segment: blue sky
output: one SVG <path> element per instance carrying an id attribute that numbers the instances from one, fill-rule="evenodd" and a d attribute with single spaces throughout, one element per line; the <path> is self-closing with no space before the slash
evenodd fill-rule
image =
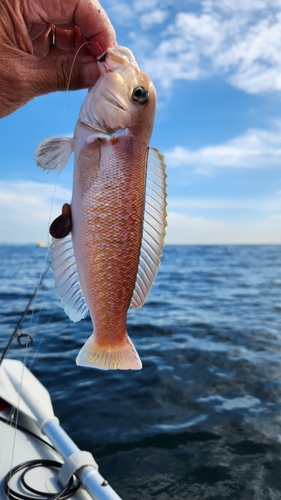
<path id="1" fill-rule="evenodd" d="M 134 53 L 139 65 L 153 78 L 158 94 L 157 114 L 151 145 L 160 149 L 165 155 L 168 173 L 168 189 L 169 193 L 167 243 L 203 244 L 216 243 L 281 243 L 281 0 L 146 0 L 103 0 L 102 4 L 108 13 L 116 30 L 118 43 L 129 47 Z M 33 242 L 39 239 L 47 242 L 48 223 L 59 214 L 62 203 L 70 201 L 72 181 L 72 160 L 59 176 L 55 173 L 45 174 L 34 163 L 34 152 L 38 143 L 47 137 L 72 133 L 86 91 L 53 94 L 36 99 L 12 115 L 0 121 L 1 143 L 0 174 L 0 242 Z"/>

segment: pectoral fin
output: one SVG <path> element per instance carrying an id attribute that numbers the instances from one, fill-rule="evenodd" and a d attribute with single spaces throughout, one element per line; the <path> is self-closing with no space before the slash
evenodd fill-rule
<path id="1" fill-rule="evenodd" d="M 46 139 L 38 145 L 35 154 L 35 158 L 36 164 L 44 170 L 49 170 L 47 171 L 56 170 L 62 170 L 67 163 L 73 150 L 73 145 L 72 138 L 64 137 L 55 137 Z"/>

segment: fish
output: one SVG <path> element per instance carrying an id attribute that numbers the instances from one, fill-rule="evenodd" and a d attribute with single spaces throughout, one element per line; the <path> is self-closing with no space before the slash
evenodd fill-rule
<path id="1" fill-rule="evenodd" d="M 93 326 L 93 333 L 81 349 L 76 359 L 77 365 L 102 369 L 138 370 L 142 368 L 142 362 L 128 334 L 126 324 L 129 307 L 140 308 L 144 304 L 156 276 L 162 254 L 167 223 L 167 175 L 164 157 L 158 149 L 149 147 L 156 112 L 156 90 L 150 78 L 139 67 L 132 52 L 126 47 L 116 46 L 107 49 L 97 60 L 101 76 L 94 86 L 90 88 L 80 110 L 73 137 L 57 137 L 46 139 L 38 145 L 35 155 L 36 163 L 44 170 L 62 170 L 74 152 L 74 165 L 72 199 L 69 208 L 65 205 L 64 211 L 71 220 L 71 232 L 62 231 L 63 237 L 53 238 L 50 247 L 52 269 L 56 287 L 66 314 L 75 322 L 85 318 L 89 310 Z"/>

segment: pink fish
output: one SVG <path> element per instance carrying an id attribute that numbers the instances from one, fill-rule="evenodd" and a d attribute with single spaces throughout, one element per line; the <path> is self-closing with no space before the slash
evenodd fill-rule
<path id="1" fill-rule="evenodd" d="M 117 46 L 107 50 L 99 59 L 98 63 L 101 75 L 95 86 L 90 89 L 81 108 L 73 138 L 52 138 L 44 140 L 38 147 L 36 153 L 37 165 L 46 170 L 60 169 L 65 166 L 73 150 L 75 158 L 74 165 L 73 194 L 71 203 L 72 233 L 61 239 L 53 238 L 51 246 L 52 268 L 56 286 L 64 308 L 71 320 L 78 321 L 86 316 L 89 309 L 93 325 L 93 333 L 82 348 L 76 360 L 78 365 L 107 369 L 141 369 L 142 365 L 138 354 L 128 335 L 126 328 L 127 311 L 129 307 L 141 307 L 145 301 L 157 273 L 164 242 L 166 222 L 166 178 L 164 158 L 158 150 L 148 147 L 153 127 L 156 104 L 156 92 L 150 78 L 140 70 L 131 51 L 124 47 Z"/>

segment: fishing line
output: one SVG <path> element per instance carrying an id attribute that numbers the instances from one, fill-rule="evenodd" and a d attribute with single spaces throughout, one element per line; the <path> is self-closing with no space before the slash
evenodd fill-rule
<path id="1" fill-rule="evenodd" d="M 34 327 L 39 322 L 41 310 L 39 312 L 36 324 L 34 325 L 34 316 L 35 308 L 37 301 L 38 293 L 39 289 L 42 284 L 43 278 L 47 273 L 46 269 L 47 265 L 47 259 L 49 255 L 49 248 L 45 255 L 45 256 L 40 275 L 37 286 L 36 291 L 34 295 L 31 299 L 27 306 L 26 313 L 32 301 L 33 301 L 33 306 L 31 311 L 31 315 L 29 327 L 29 333 L 33 325 Z M 71 66 L 68 79 L 66 90 L 66 94 L 64 102 L 63 112 L 62 119 L 62 133 L 61 137 L 63 138 L 64 134 L 64 130 L 66 115 L 67 102 L 71 79 L 73 72 L 74 65 L 80 50 L 87 44 L 93 44 L 97 46 L 101 52 L 103 52 L 102 48 L 99 42 L 84 42 L 77 50 L 74 56 Z M 50 226 L 50 222 L 51 220 L 57 186 L 57 181 L 56 181 L 53 192 L 49 214 L 48 226 Z M 12 336 L 4 353 L 0 359 L 0 364 L 15 337 L 15 331 L 13 336 Z M 26 367 L 27 363 L 28 349 L 29 345 L 27 342 L 26 346 L 23 363 Z M 43 337 L 41 336 L 40 344 L 37 348 L 33 355 L 33 359 L 31 361 L 31 365 L 34 362 L 35 356 L 38 351 L 43 340 Z M 21 322 L 17 327 L 20 328 L 25 316 L 25 313 Z M 48 230 L 48 244 L 50 244 L 50 236 Z M 62 140 L 61 142 L 61 149 L 62 147 Z"/>
<path id="2" fill-rule="evenodd" d="M 30 347 L 33 342 L 33 338 L 36 334 L 36 327 L 38 326 L 43 306 L 39 309 L 35 322 L 34 320 L 35 310 L 37 303 L 39 289 L 40 289 L 43 281 L 43 277 L 48 271 L 50 266 L 46 264 L 47 259 L 49 252 L 47 251 L 42 269 L 38 286 L 34 297 L 33 306 L 31 310 L 31 315 L 30 322 L 28 330 L 31 338 L 32 338 L 32 343 L 27 342 L 24 348 L 23 365 L 27 367 L 31 368 L 40 349 L 44 336 L 45 335 L 41 335 L 39 341 L 35 346 L 36 346 L 34 350 L 33 354 L 30 354 Z M 34 335 L 31 334 L 32 326 L 34 329 Z M 43 271 L 44 267 L 46 269 L 45 274 Z"/>
<path id="3" fill-rule="evenodd" d="M 62 114 L 62 126 L 61 141 L 61 145 L 60 158 L 62 154 L 62 146 L 65 128 L 66 114 L 67 107 L 68 101 L 68 97 L 70 86 L 71 79 L 73 72 L 74 66 L 78 55 L 80 51 L 84 46 L 89 44 L 96 45 L 102 54 L 103 50 L 99 42 L 91 42 L 87 41 L 82 44 L 77 50 L 74 56 L 70 69 L 66 90 Z M 49 228 L 51 224 L 52 218 L 52 214 L 55 201 L 56 194 L 58 183 L 58 176 L 61 172 L 59 171 L 56 179 L 53 191 L 49 213 L 48 224 L 48 230 L 47 234 L 48 248 L 50 245 L 50 237 Z M 49 253 L 49 249 L 46 256 L 45 263 Z M 44 338 L 41 338 L 40 346 L 41 344 Z M 41 275 L 42 277 L 42 272 Z"/>
<path id="4" fill-rule="evenodd" d="M 11 408 L 10 419 L 14 426 L 14 431 L 11 458 L 11 470 L 12 468 L 15 454 L 16 440 L 16 435 L 18 427 L 19 410 L 18 412 L 21 396 L 24 373 L 24 369 L 27 365 L 30 344 L 26 343 L 24 351 L 22 373 L 21 371 L 20 386 L 18 394 L 17 408 Z M 93 42 L 84 42 L 78 49 L 76 52 L 72 62 L 68 79 L 62 117 L 61 153 L 64 134 L 68 96 L 73 69 L 78 55 L 83 46 Z M 40 285 L 47 271 L 44 272 L 49 254 L 49 250 L 47 250 L 42 267 L 35 293 L 32 297 L 31 301 L 34 301 L 31 312 L 31 316 L 29 326 L 29 333 L 35 324 L 34 320 L 35 308 L 37 301 Z M 50 226 L 57 188 L 58 181 L 56 181 L 53 192 L 49 214 L 48 227 Z M 31 367 L 39 350 L 44 336 L 41 336 L 41 339 L 34 352 L 32 357 L 28 360 Z M 10 488 L 8 483 L 6 486 L 6 491 L 9 495 Z M 38 315 L 36 324 L 38 325 L 41 309 Z M 50 243 L 50 236 L 48 230 L 48 247 Z M 97 41 L 96 44 L 100 49 L 103 52 L 100 45 Z M 21 321 L 23 322 L 25 314 Z M 31 302 L 27 306 L 31 305 Z M 12 341 L 14 337 L 12 337 L 11 342 Z M 0 361 L 3 359 L 4 355 Z"/>
<path id="5" fill-rule="evenodd" d="M 70 88 L 71 77 L 73 72 L 74 65 L 76 61 L 78 55 L 81 49 L 86 45 L 94 45 L 98 47 L 100 49 L 101 53 L 103 53 L 103 49 L 98 41 L 94 42 L 91 42 L 87 41 L 82 44 L 77 50 L 73 59 L 71 66 L 67 85 L 63 111 L 62 120 L 62 137 L 64 136 L 64 132 L 65 120 L 67 104 L 69 90 Z"/>
<path id="6" fill-rule="evenodd" d="M 12 446 L 9 446 L 11 450 L 11 459 L 10 468 L 12 470 L 15 453 L 16 442 L 18 425 L 20 401 L 21 399 L 22 388 L 24 372 L 24 367 L 27 366 L 27 357 L 29 352 L 30 342 L 26 342 L 24 350 L 23 365 L 20 377 L 20 387 L 17 396 L 17 400 L 16 405 L 11 407 L 11 410 L 9 414 L 9 419 L 10 423 L 14 428 L 13 436 L 12 441 Z M 18 333 L 21 329 L 21 327 L 33 301 L 36 302 L 38 295 L 38 291 L 49 269 L 49 265 L 46 264 L 48 253 L 45 256 L 45 257 L 39 280 L 36 286 L 35 290 L 30 299 L 25 309 L 22 314 L 20 319 L 2 355 L 0 362 L 1 363 L 5 357 L 12 343 L 15 338 L 19 338 Z M 31 316 L 30 320 L 29 331 L 31 331 L 32 323 L 34 323 L 34 318 L 35 304 L 33 304 L 31 311 Z M 3 460 L 1 466 L 2 467 L 4 462 L 4 458 L 7 453 L 8 445 L 8 442 L 6 442 L 6 450 L 3 456 Z M 41 311 L 39 311 L 40 316 Z"/>
<path id="7" fill-rule="evenodd" d="M 0 365 L 17 334 L 18 329 L 20 329 L 30 305 L 33 302 L 28 330 L 30 333 L 34 322 L 35 306 L 36 306 L 40 285 L 48 269 L 44 272 L 46 266 L 47 260 L 49 253 L 47 249 L 36 289 L 29 302 L 7 346 L 0 360 Z M 24 369 L 27 365 L 28 357 L 30 351 L 29 348 L 29 342 L 27 342 L 24 349 L 23 364 L 20 380 L 20 387 L 18 393 L 16 407 L 11 408 L 9 419 L 14 428 L 11 457 L 11 468 L 12 470 L 14 460 L 17 434 L 19 414 L 19 408 L 21 397 L 24 373 Z M 63 139 L 65 125 L 67 102 L 71 79 L 75 62 L 82 47 L 88 43 L 94 43 L 92 42 L 85 42 L 80 46 L 76 52 L 72 62 L 68 79 L 64 104 L 62 119 L 62 137 Z M 56 181 L 53 192 L 49 214 L 48 228 L 50 225 L 57 187 L 57 181 Z M 44 337 L 41 335 L 41 339 L 30 361 L 30 366 L 34 363 L 35 357 L 39 350 Z M 8 483 L 6 486 L 6 492 L 9 497 L 9 492 L 10 488 Z M 37 318 L 36 324 L 38 325 L 41 309 Z M 50 240 L 49 231 L 48 232 L 48 244 L 50 244 Z M 61 141 L 61 151 L 62 149 L 62 139 Z M 3 457 L 4 460 L 4 456 L 7 452 L 7 449 Z"/>
<path id="8" fill-rule="evenodd" d="M 103 53 L 102 48 L 99 42 L 91 42 L 87 41 L 82 44 L 77 50 L 74 56 L 71 66 L 70 70 L 66 89 L 65 94 L 64 104 L 62 114 L 62 126 L 61 141 L 61 145 L 60 158 L 62 155 L 62 146 L 65 128 L 66 114 L 67 107 L 68 101 L 68 97 L 70 86 L 71 79 L 73 72 L 74 66 L 78 55 L 81 49 L 86 45 L 92 44 L 97 46 Z M 49 215 L 48 224 L 48 228 L 50 227 L 52 216 L 52 214 L 55 198 L 58 182 L 58 180 L 56 180 L 54 189 L 52 197 L 50 210 Z M 48 230 L 48 245 L 50 245 L 50 236 Z M 61 171 L 59 171 L 57 175 L 58 176 Z"/>
<path id="9" fill-rule="evenodd" d="M 103 50 L 98 42 L 84 42 L 77 50 L 74 56 L 71 66 L 66 89 L 66 93 L 63 110 L 62 117 L 62 132 L 61 136 L 63 139 L 64 133 L 68 95 L 71 79 L 73 72 L 74 65 L 80 50 L 87 44 L 93 44 L 98 46 L 101 51 Z M 43 271 L 47 266 L 47 259 L 49 255 L 49 248 L 46 253 L 44 261 L 42 267 L 37 287 L 36 292 L 32 300 L 34 305 L 31 312 L 31 316 L 29 328 L 30 332 L 33 325 L 34 327 L 34 316 L 35 308 L 37 301 L 38 293 L 40 286 L 47 271 Z M 50 222 L 52 217 L 52 213 L 54 204 L 57 187 L 57 181 L 56 181 L 53 192 L 52 196 L 51 205 L 49 213 L 48 227 L 50 226 Z M 35 356 L 38 351 L 43 340 L 43 336 L 41 336 L 40 345 L 38 345 L 36 350 L 33 355 L 33 359 L 31 361 L 31 365 L 34 363 Z M 28 349 L 28 344 L 26 346 L 23 363 L 26 367 L 27 363 Z M 50 235 L 48 229 L 48 247 L 50 244 Z M 36 324 L 38 324 L 39 319 L 41 311 L 39 312 Z M 62 139 L 61 141 L 61 149 L 62 147 Z M 1 365 L 1 359 L 0 362 Z"/>

